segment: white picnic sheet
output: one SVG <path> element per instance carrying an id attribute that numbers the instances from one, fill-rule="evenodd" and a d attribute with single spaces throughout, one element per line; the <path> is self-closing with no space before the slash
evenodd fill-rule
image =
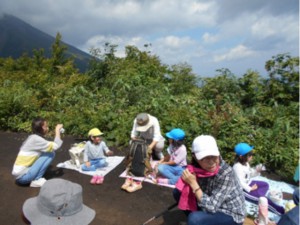
<path id="1" fill-rule="evenodd" d="M 83 174 L 90 175 L 90 176 L 99 175 L 105 176 L 107 174 L 122 162 L 125 157 L 121 156 L 110 156 L 106 158 L 106 162 L 109 164 L 106 167 L 100 168 L 95 171 L 82 171 L 81 167 L 78 168 L 75 164 L 73 164 L 71 160 L 68 160 L 64 162 L 60 163 L 57 164 L 57 167 L 62 168 L 68 169 L 75 170 Z"/>

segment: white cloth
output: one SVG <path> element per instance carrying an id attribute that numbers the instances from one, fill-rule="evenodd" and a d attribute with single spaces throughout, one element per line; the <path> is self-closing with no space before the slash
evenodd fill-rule
<path id="1" fill-rule="evenodd" d="M 121 156 L 110 156 L 106 158 L 106 161 L 108 165 L 105 167 L 98 168 L 96 171 L 82 171 L 81 167 L 78 168 L 71 160 L 68 160 L 64 162 L 60 163 L 57 164 L 57 167 L 62 168 L 74 170 L 86 175 L 94 176 L 95 175 L 99 175 L 104 176 L 112 170 L 122 162 L 125 157 Z"/>

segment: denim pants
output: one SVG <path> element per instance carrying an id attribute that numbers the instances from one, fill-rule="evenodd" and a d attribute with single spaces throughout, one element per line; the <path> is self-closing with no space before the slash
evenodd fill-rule
<path id="1" fill-rule="evenodd" d="M 158 166 L 158 170 L 161 175 L 169 179 L 169 184 L 175 184 L 181 176 L 184 169 L 182 166 L 177 166 L 179 165 L 174 166 L 163 164 L 159 164 Z"/>
<path id="2" fill-rule="evenodd" d="M 105 158 L 99 158 L 97 159 L 93 159 L 88 162 L 90 162 L 90 166 L 86 166 L 84 163 L 82 166 L 82 170 L 85 171 L 95 171 L 99 168 L 107 166 L 107 163 Z"/>
<path id="3" fill-rule="evenodd" d="M 49 152 L 51 153 L 42 153 L 41 155 L 34 163 L 29 169 L 28 172 L 21 177 L 16 180 L 17 182 L 18 183 L 23 185 L 25 184 L 29 184 L 31 181 L 36 180 L 37 180 L 42 177 L 45 173 L 50 164 L 54 158 L 55 157 L 55 153 L 53 152 Z"/>
<path id="4" fill-rule="evenodd" d="M 199 210 L 194 212 L 188 211 L 184 211 L 188 219 L 187 220 L 187 224 L 190 225 L 241 225 L 244 223 L 236 223 L 233 219 L 233 217 L 221 212 L 211 213 Z M 173 191 L 173 197 L 178 203 L 181 195 L 181 192 L 177 189 L 175 188 Z"/>

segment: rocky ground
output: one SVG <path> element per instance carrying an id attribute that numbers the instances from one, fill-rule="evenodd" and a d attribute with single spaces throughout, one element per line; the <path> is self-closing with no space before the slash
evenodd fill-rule
<path id="1" fill-rule="evenodd" d="M 103 185 L 91 185 L 89 182 L 91 177 L 72 170 L 57 168 L 57 163 L 62 162 L 69 159 L 68 150 L 72 144 L 79 142 L 73 137 L 65 135 L 62 149 L 58 151 L 54 160 L 46 175 L 48 179 L 56 177 L 66 179 L 80 184 L 83 188 L 83 200 L 86 205 L 92 208 L 96 211 L 96 216 L 91 224 L 94 225 L 137 225 L 142 224 L 150 218 L 162 212 L 175 202 L 172 196 L 172 189 L 155 185 L 145 182 L 142 189 L 133 193 L 128 193 L 119 189 L 125 180 L 119 176 L 125 168 L 123 162 L 106 176 Z M 0 160 L 1 158 L 0 171 L 1 177 L 0 182 L 0 186 L 2 190 L 2 198 L 0 206 L 0 212 L 1 224 L 24 224 L 21 218 L 21 212 L 24 201 L 28 198 L 36 196 L 39 192 L 39 188 L 22 187 L 15 184 L 13 176 L 11 174 L 12 166 L 22 143 L 28 135 L 23 133 L 0 132 Z M 181 221 L 185 221 L 185 215 L 175 207 L 149 223 L 149 225 L 176 225 Z M 115 155 L 124 155 L 125 150 L 113 148 Z M 250 225 L 254 224 L 251 219 L 247 219 L 243 225 Z"/>

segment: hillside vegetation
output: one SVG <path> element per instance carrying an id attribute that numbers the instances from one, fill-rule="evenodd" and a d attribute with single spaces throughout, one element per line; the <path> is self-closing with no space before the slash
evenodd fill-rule
<path id="1" fill-rule="evenodd" d="M 158 57 L 146 51 L 142 51 L 133 46 L 126 46 L 126 57 L 118 58 L 115 53 L 116 46 L 107 44 L 101 49 L 92 49 L 91 52 L 94 56 L 89 69 L 85 74 L 79 73 L 71 60 L 64 57 L 65 46 L 61 44 L 58 34 L 52 48 L 52 57 L 46 58 L 43 54 L 43 50 L 35 50 L 33 57 L 24 56 L 18 59 L 0 58 L 0 129 L 21 132 L 30 132 L 30 126 L 32 118 L 39 116 L 45 117 L 53 128 L 56 123 L 63 123 L 67 134 L 86 137 L 88 130 L 94 127 L 101 129 L 108 144 L 121 147 L 128 145 L 133 120 L 139 112 L 147 112 L 157 117 L 160 121 L 163 134 L 173 128 L 178 127 L 184 129 L 187 135 L 186 144 L 189 149 L 192 141 L 199 134 L 211 134 L 216 138 L 223 157 L 227 162 L 232 163 L 234 158 L 233 147 L 239 142 L 246 142 L 254 146 L 256 151 L 255 161 L 264 163 L 267 168 L 290 180 L 298 163 L 299 131 L 299 59 L 288 54 L 280 54 L 267 61 L 265 65 L 269 77 L 262 77 L 257 72 L 250 70 L 246 71 L 244 75 L 238 77 L 226 69 L 217 70 L 215 77 L 209 78 L 196 76 L 189 65 L 185 64 L 169 65 L 164 65 Z"/>

